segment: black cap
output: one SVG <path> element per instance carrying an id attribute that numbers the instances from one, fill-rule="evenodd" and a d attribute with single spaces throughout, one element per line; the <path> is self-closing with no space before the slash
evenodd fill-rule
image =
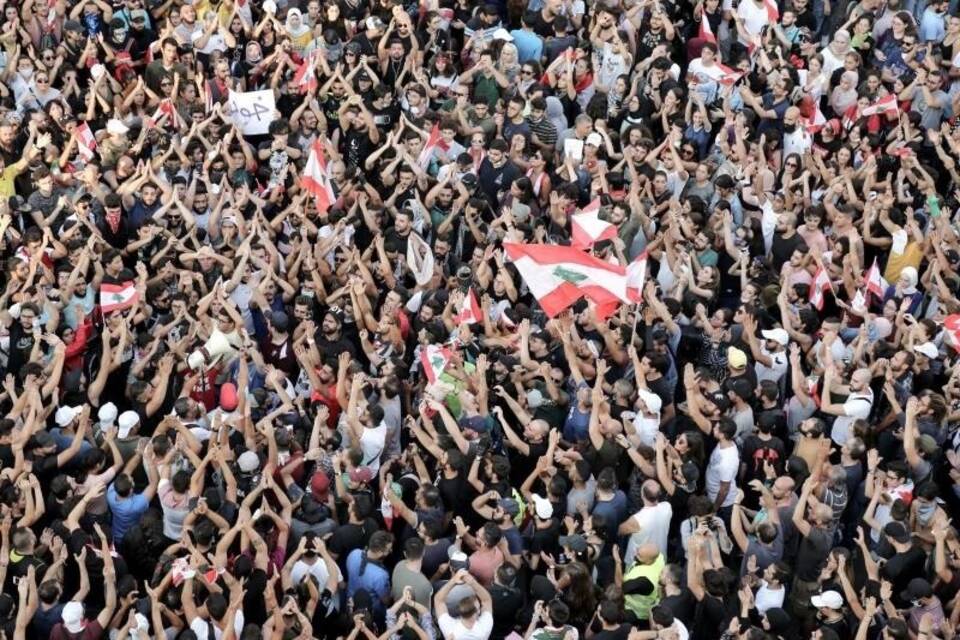
<path id="1" fill-rule="evenodd" d="M 276 311 L 269 314 L 269 322 L 276 330 L 284 332 L 288 330 L 290 322 L 287 314 L 283 311 Z"/>
<path id="2" fill-rule="evenodd" d="M 924 578 L 918 577 L 910 580 L 906 589 L 900 593 L 901 599 L 905 601 L 912 601 L 923 598 L 927 598 L 934 594 L 931 584 Z"/>
<path id="3" fill-rule="evenodd" d="M 719 188 L 727 189 L 731 189 L 735 186 L 735 182 L 731 176 L 727 174 L 721 174 L 715 181 L 715 185 Z"/>

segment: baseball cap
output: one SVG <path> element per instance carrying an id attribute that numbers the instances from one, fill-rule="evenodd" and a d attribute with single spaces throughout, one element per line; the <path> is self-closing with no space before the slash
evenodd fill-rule
<path id="1" fill-rule="evenodd" d="M 598 147 L 602 146 L 603 140 L 599 133 L 593 132 L 588 135 L 585 141 L 585 144 L 594 146 Z"/>
<path id="2" fill-rule="evenodd" d="M 842 596 L 837 591 L 830 590 L 811 597 L 811 603 L 814 607 L 821 608 L 839 609 L 842 608 L 844 602 Z"/>
<path id="3" fill-rule="evenodd" d="M 326 473 L 321 470 L 314 473 L 311 478 L 310 485 L 312 495 L 318 500 L 325 501 L 329 493 L 330 480 Z"/>
<path id="4" fill-rule="evenodd" d="M 281 311 L 271 312 L 269 318 L 270 324 L 279 331 L 287 331 L 289 327 L 289 317 L 285 312 Z"/>
<path id="5" fill-rule="evenodd" d="M 517 516 L 521 510 L 519 504 L 514 498 L 504 498 L 499 501 L 499 506 L 512 518 Z"/>
<path id="6" fill-rule="evenodd" d="M 118 417 L 118 410 L 115 404 L 111 402 L 107 402 L 98 409 L 98 419 L 100 423 L 101 429 L 110 427 Z"/>
<path id="7" fill-rule="evenodd" d="M 118 417 L 118 437 L 125 438 L 129 436 L 130 432 L 140 421 L 139 415 L 133 411 L 126 411 Z"/>
<path id="8" fill-rule="evenodd" d="M 939 448 L 939 447 L 934 437 L 928 434 L 921 434 L 916 441 L 917 447 L 927 456 L 933 455 Z"/>
<path id="9" fill-rule="evenodd" d="M 939 354 L 937 347 L 931 342 L 926 342 L 913 347 L 914 351 L 923 355 L 930 359 L 936 359 Z"/>
<path id="10" fill-rule="evenodd" d="M 493 32 L 492 37 L 495 40 L 509 41 L 513 41 L 514 37 L 505 29 L 501 27 L 497 29 Z"/>
<path id="11" fill-rule="evenodd" d="M 130 129 L 119 120 L 117 119 L 112 119 L 107 122 L 106 129 L 109 134 L 118 135 L 125 135 Z"/>
<path id="12" fill-rule="evenodd" d="M 549 500 L 537 494 L 532 494 L 531 497 L 534 507 L 534 511 L 537 517 L 544 520 L 552 518 L 553 514 L 553 505 Z"/>
<path id="13" fill-rule="evenodd" d="M 646 407 L 648 412 L 654 414 L 660 414 L 662 407 L 662 399 L 656 394 L 644 389 L 639 389 L 638 394 L 639 398 Z"/>
<path id="14" fill-rule="evenodd" d="M 78 33 L 82 33 L 84 29 L 80 22 L 76 20 L 66 20 L 63 25 L 63 30 Z"/>
<path id="15" fill-rule="evenodd" d="M 357 467 L 349 471 L 349 479 L 355 483 L 367 483 L 371 481 L 373 477 L 373 472 L 369 467 L 363 466 Z"/>
<path id="16" fill-rule="evenodd" d="M 245 473 L 251 473 L 257 470 L 260 465 L 260 460 L 256 453 L 252 451 L 246 451 L 237 458 L 237 463 L 240 470 Z"/>
<path id="17" fill-rule="evenodd" d="M 761 331 L 761 335 L 766 339 L 779 343 L 782 346 L 786 346 L 789 342 L 789 336 L 786 330 L 779 328 L 767 330 Z"/>
<path id="18" fill-rule="evenodd" d="M 365 24 L 367 29 L 383 29 L 385 26 L 384 22 L 379 18 L 375 16 L 370 16 L 372 17 L 367 18 Z"/>
<path id="19" fill-rule="evenodd" d="M 587 549 L 587 539 L 581 534 L 574 534 L 566 536 L 559 536 L 559 544 L 564 547 L 568 547 L 573 551 L 577 553 L 581 553 Z"/>
<path id="20" fill-rule="evenodd" d="M 918 577 L 910 580 L 906 589 L 901 592 L 900 596 L 903 601 L 913 601 L 922 598 L 930 597 L 933 593 L 931 584 L 924 578 Z"/>
<path id="21" fill-rule="evenodd" d="M 728 364 L 735 369 L 741 369 L 747 367 L 747 358 L 745 353 L 741 350 L 735 347 L 729 347 L 727 352 Z"/>
<path id="22" fill-rule="evenodd" d="M 147 18 L 146 10 L 138 9 L 130 12 L 130 18 L 132 22 L 146 22 Z"/>
<path id="23" fill-rule="evenodd" d="M 61 615 L 64 627 L 71 633 L 75 634 L 80 633 L 85 629 L 86 625 L 84 618 L 84 609 L 81 603 L 72 601 L 64 605 Z"/>
<path id="24" fill-rule="evenodd" d="M 66 427 L 71 424 L 76 417 L 80 414 L 82 408 L 78 407 L 63 406 L 56 411 L 55 418 L 56 424 L 61 427 Z"/>

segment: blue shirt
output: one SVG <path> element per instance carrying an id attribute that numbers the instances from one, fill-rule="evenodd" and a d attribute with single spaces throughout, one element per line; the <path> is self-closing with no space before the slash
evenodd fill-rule
<path id="1" fill-rule="evenodd" d="M 919 40 L 922 42 L 938 42 L 944 40 L 945 34 L 944 15 L 937 12 L 928 6 L 924 11 L 919 26 Z"/>
<path id="2" fill-rule="evenodd" d="M 356 549 L 348 555 L 346 563 L 348 596 L 352 598 L 359 589 L 365 589 L 371 596 L 376 611 L 383 611 L 384 605 L 383 600 L 390 592 L 390 575 L 385 568 L 375 562 L 367 560 L 364 564 L 365 549 Z"/>
<path id="3" fill-rule="evenodd" d="M 149 506 L 149 502 L 143 494 L 132 493 L 129 497 L 122 498 L 116 493 L 115 483 L 111 483 L 106 494 L 108 504 L 113 515 L 112 526 L 113 540 L 115 544 L 119 544 L 126 532 L 137 523 Z"/>
<path id="4" fill-rule="evenodd" d="M 543 40 L 534 32 L 521 29 L 517 29 L 510 32 L 514 39 L 513 44 L 517 47 L 518 55 L 518 62 L 521 64 L 531 61 L 535 61 L 539 62 L 542 55 L 543 47 Z"/>

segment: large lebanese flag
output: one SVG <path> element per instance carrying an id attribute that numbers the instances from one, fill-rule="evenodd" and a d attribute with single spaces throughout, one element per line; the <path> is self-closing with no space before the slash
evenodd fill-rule
<path id="1" fill-rule="evenodd" d="M 100 289 L 100 303 L 101 313 L 106 314 L 118 310 L 129 308 L 138 302 L 139 296 L 134 281 L 130 281 L 114 284 L 102 283 Z"/>
<path id="2" fill-rule="evenodd" d="M 321 140 L 317 138 L 311 146 L 306 166 L 300 179 L 302 188 L 315 196 L 318 213 L 325 213 L 336 200 L 329 174 L 328 167 Z"/>
<path id="3" fill-rule="evenodd" d="M 861 115 L 865 116 L 869 116 L 877 114 L 884 114 L 897 116 L 899 113 L 899 108 L 896 95 L 892 94 L 878 100 L 873 104 L 861 110 Z"/>
<path id="4" fill-rule="evenodd" d="M 607 308 L 613 303 L 631 303 L 627 293 L 627 275 L 624 267 L 606 262 L 572 247 L 557 245 L 547 245 L 504 243 L 504 248 L 530 290 L 549 317 L 554 317 L 584 296 L 600 307 Z"/>
<path id="5" fill-rule="evenodd" d="M 627 283 L 627 292 L 632 302 L 642 302 L 642 293 L 646 278 L 647 271 L 648 253 L 646 249 L 626 267 Z"/>
<path id="6" fill-rule="evenodd" d="M 827 272 L 822 265 L 818 265 L 817 271 L 812 282 L 809 297 L 810 302 L 819 310 L 822 310 L 825 302 L 825 291 L 833 288 Z"/>
<path id="7" fill-rule="evenodd" d="M 571 215 L 572 231 L 572 245 L 576 248 L 582 250 L 588 250 L 597 242 L 615 238 L 617 234 L 617 229 L 614 225 L 599 218 L 600 199 L 596 198 L 578 214 Z"/>
<path id="8" fill-rule="evenodd" d="M 768 19 L 771 24 L 773 24 L 779 21 L 780 13 L 777 4 L 774 0 L 764 0 L 764 5 L 767 12 Z"/>

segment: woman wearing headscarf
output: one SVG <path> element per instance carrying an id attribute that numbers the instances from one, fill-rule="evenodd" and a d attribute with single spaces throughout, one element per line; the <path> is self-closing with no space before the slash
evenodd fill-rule
<path id="1" fill-rule="evenodd" d="M 284 28 L 291 41 L 292 48 L 302 55 L 312 41 L 312 33 L 310 28 L 304 19 L 300 10 L 296 8 L 290 8 L 287 13 Z"/>
<path id="2" fill-rule="evenodd" d="M 832 91 L 829 102 L 829 106 L 837 117 L 843 116 L 849 108 L 857 103 L 858 95 L 857 91 L 858 79 L 857 73 L 853 71 L 845 71 L 841 76 L 840 84 Z"/>
<path id="3" fill-rule="evenodd" d="M 911 266 L 907 266 L 902 269 L 899 277 L 896 282 L 888 286 L 884 298 L 885 303 L 888 299 L 909 300 L 909 306 L 905 312 L 916 315 L 923 299 L 923 293 L 917 289 L 918 275 L 917 269 Z"/>

